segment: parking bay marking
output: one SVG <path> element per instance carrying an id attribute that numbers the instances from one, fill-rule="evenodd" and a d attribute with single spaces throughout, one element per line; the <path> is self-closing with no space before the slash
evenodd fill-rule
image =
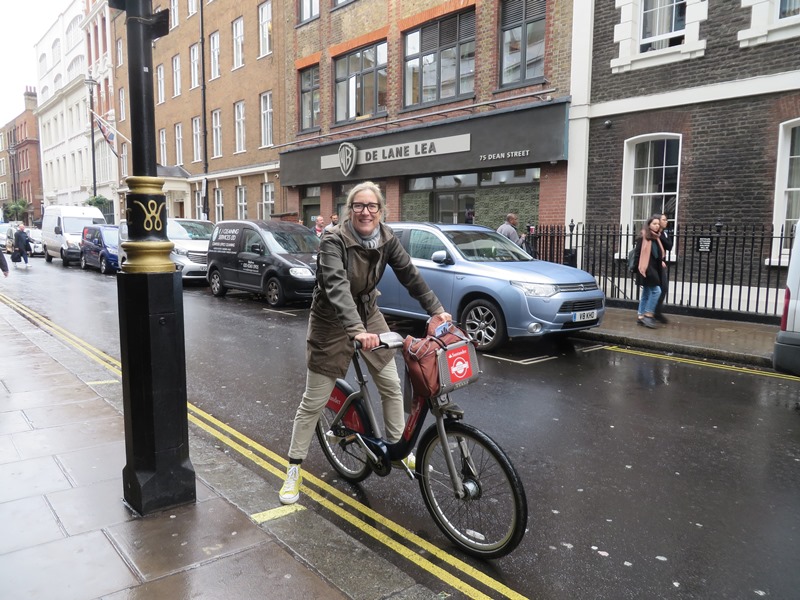
<path id="1" fill-rule="evenodd" d="M 540 363 L 549 361 L 559 358 L 556 356 L 551 356 L 537 357 L 525 359 L 514 359 L 493 355 L 484 354 L 483 356 L 487 358 L 491 358 L 496 360 L 508 362 L 516 364 L 524 365 L 528 365 Z"/>

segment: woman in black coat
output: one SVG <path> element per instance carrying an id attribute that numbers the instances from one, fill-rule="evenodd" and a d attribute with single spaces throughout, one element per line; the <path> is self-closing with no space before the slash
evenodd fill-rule
<path id="1" fill-rule="evenodd" d="M 654 215 L 649 218 L 636 242 L 634 257 L 637 265 L 636 282 L 641 288 L 640 300 L 638 311 L 638 324 L 650 328 L 657 328 L 654 313 L 661 292 L 662 270 L 665 266 L 665 252 L 660 239 L 660 215 Z"/>

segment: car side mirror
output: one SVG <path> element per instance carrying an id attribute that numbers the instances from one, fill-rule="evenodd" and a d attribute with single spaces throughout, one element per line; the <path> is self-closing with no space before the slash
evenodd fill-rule
<path id="1" fill-rule="evenodd" d="M 265 252 L 264 251 L 263 246 L 259 243 L 255 243 L 250 246 L 250 252 L 261 255 Z"/>
<path id="2" fill-rule="evenodd" d="M 453 264 L 453 261 L 449 257 L 445 250 L 440 250 L 435 252 L 431 255 L 431 259 L 434 263 L 441 264 Z"/>
<path id="3" fill-rule="evenodd" d="M 62 233 L 62 228 L 59 226 L 55 226 L 54 231 L 55 234 L 57 235 L 61 235 Z"/>

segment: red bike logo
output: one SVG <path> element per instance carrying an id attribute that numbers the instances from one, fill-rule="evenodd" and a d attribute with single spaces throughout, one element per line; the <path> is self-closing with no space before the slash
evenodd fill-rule
<path id="1" fill-rule="evenodd" d="M 447 358 L 449 370 L 451 375 L 452 381 L 457 381 L 470 378 L 473 372 L 468 349 L 465 345 L 461 347 L 447 352 Z"/>

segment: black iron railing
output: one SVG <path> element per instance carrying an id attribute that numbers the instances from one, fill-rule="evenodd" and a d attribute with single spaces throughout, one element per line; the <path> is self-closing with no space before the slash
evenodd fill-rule
<path id="1" fill-rule="evenodd" d="M 786 272 L 795 232 L 774 231 L 771 227 L 754 226 L 730 227 L 719 223 L 706 226 L 697 225 L 679 226 L 670 233 L 674 243 L 672 250 L 667 254 L 670 285 L 666 300 L 667 310 L 723 318 L 757 320 L 776 322 L 782 312 Z M 639 290 L 627 269 L 627 256 L 639 233 L 629 227 L 581 225 L 542 226 L 528 239 L 527 250 L 540 259 L 576 266 L 593 274 L 606 295 L 609 304 L 631 304 L 638 301 Z"/>

